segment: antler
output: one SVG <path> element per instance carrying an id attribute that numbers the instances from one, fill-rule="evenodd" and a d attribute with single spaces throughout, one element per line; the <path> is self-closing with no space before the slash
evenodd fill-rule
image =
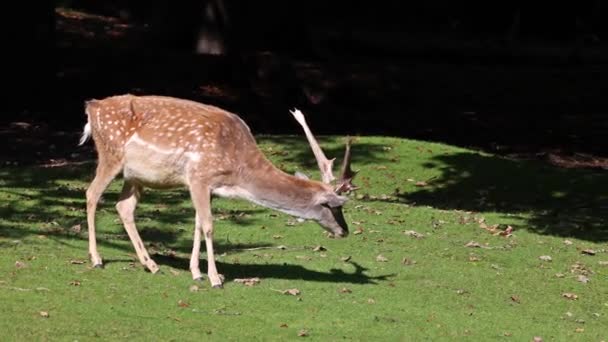
<path id="1" fill-rule="evenodd" d="M 327 159 L 325 155 L 316 140 L 309 128 L 303 115 L 301 111 L 297 109 L 290 112 L 302 127 L 304 130 L 307 138 L 314 154 L 321 173 L 322 181 L 327 184 L 330 184 L 335 178 L 332 171 L 335 158 Z"/>
<path id="2" fill-rule="evenodd" d="M 309 128 L 301 111 L 297 109 L 291 111 L 291 113 L 304 130 L 307 138 L 312 149 L 320 169 L 323 182 L 329 185 L 335 178 L 332 172 L 335 158 L 327 159 Z M 335 192 L 339 194 L 359 189 L 360 188 L 352 183 L 353 178 L 356 176 L 357 172 L 351 169 L 351 144 L 353 140 L 353 137 L 348 137 L 346 143 L 346 147 L 340 175 L 335 187 Z"/>
<path id="3" fill-rule="evenodd" d="M 359 189 L 359 187 L 353 184 L 352 181 L 356 175 L 358 171 L 353 171 L 351 168 L 351 151 L 350 147 L 353 140 L 353 137 L 347 137 L 345 152 L 343 161 L 341 169 L 340 177 L 335 188 L 335 192 L 339 194 L 344 192 L 348 192 Z"/>

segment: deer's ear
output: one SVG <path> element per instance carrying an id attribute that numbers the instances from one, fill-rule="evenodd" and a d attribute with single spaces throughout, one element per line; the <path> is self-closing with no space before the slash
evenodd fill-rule
<path id="1" fill-rule="evenodd" d="M 306 180 L 309 180 L 309 177 L 303 173 L 299 171 L 296 171 L 294 175 L 295 177 Z"/>
<path id="2" fill-rule="evenodd" d="M 343 206 L 348 200 L 348 198 L 344 196 L 342 196 L 332 192 L 329 192 L 319 196 L 318 200 L 318 204 L 328 206 L 332 208 L 339 207 Z"/>

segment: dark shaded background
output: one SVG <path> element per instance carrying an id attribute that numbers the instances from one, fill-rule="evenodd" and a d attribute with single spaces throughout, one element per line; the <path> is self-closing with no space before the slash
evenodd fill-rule
<path id="1" fill-rule="evenodd" d="M 569 165 L 606 167 L 608 122 L 607 103 L 608 46 L 606 42 L 608 5 L 598 0 L 563 3 L 547 1 L 436 1 L 414 2 L 378 1 L 370 2 L 328 1 L 259 1 L 251 2 L 220 0 L 180 1 L 108 1 L 62 0 L 53 5 L 22 3 L 6 9 L 3 75 L 5 87 L 1 137 L 12 144 L 1 153 L 6 160 L 34 160 L 44 156 L 56 158 L 68 156 L 84 123 L 83 101 L 122 93 L 171 95 L 222 106 L 241 115 L 256 133 L 301 133 L 287 111 L 295 106 L 304 110 L 317 134 L 382 134 L 444 142 L 502 153 L 566 160 Z M 223 54 L 196 53 L 202 32 L 222 38 Z"/>

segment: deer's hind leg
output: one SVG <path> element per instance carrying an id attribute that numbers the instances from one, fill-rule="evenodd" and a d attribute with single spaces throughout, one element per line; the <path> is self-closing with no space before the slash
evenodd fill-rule
<path id="1" fill-rule="evenodd" d="M 136 228 L 134 213 L 141 193 L 142 187 L 128 180 L 125 180 L 120 198 L 116 205 L 116 209 L 118 212 L 125 229 L 133 245 L 140 262 L 143 265 L 152 273 L 156 273 L 159 269 L 156 263 L 152 260 L 147 251 Z"/>

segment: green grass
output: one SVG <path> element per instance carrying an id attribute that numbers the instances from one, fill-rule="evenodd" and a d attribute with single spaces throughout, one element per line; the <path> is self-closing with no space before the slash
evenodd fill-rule
<path id="1" fill-rule="evenodd" d="M 420 340 L 529 341 L 536 335 L 547 341 L 599 341 L 608 339 L 608 192 L 608 174 L 595 171 L 558 169 L 541 163 L 510 160 L 446 145 L 390 138 L 364 137 L 353 146 L 353 168 L 361 170 L 355 182 L 361 187 L 344 209 L 353 234 L 345 239 L 329 239 L 315 222 L 298 222 L 286 215 L 240 201 L 221 199 L 214 201 L 215 237 L 219 272 L 227 277 L 224 290 L 193 282 L 187 267 L 192 237 L 194 212 L 185 191 L 146 191 L 137 212 L 138 229 L 163 273 L 154 275 L 143 270 L 113 208 L 121 185 L 119 178 L 110 186 L 98 211 L 98 248 L 106 263 L 105 269 L 92 269 L 88 263 L 84 191 L 93 173 L 95 163 L 57 168 L 0 167 L 0 329 L 3 340 L 164 340 L 179 341 L 212 340 L 347 340 L 416 341 Z M 259 136 L 260 147 L 279 166 L 290 173 L 299 170 L 318 178 L 315 161 L 303 137 Z M 328 156 L 342 156 L 342 139 L 324 137 L 320 140 Z M 512 237 L 497 236 L 479 227 L 483 217 L 485 226 L 514 227 Z M 234 278 L 259 277 L 262 281 L 253 287 L 233 282 Z M 300 296 L 281 294 L 282 290 L 299 288 Z M 411 229 L 425 236 L 418 239 L 403 233 Z M 563 293 L 576 293 L 577 300 L 565 299 Z M 587 284 L 578 281 L 579 274 L 591 279 Z M 552 256 L 552 262 L 538 259 L 542 254 Z M 581 253 L 588 248 L 596 252 L 595 256 Z M 471 240 L 482 247 L 465 247 Z M 304 329 L 308 337 L 297 336 Z M 190 291 L 195 283 L 199 291 Z"/>

